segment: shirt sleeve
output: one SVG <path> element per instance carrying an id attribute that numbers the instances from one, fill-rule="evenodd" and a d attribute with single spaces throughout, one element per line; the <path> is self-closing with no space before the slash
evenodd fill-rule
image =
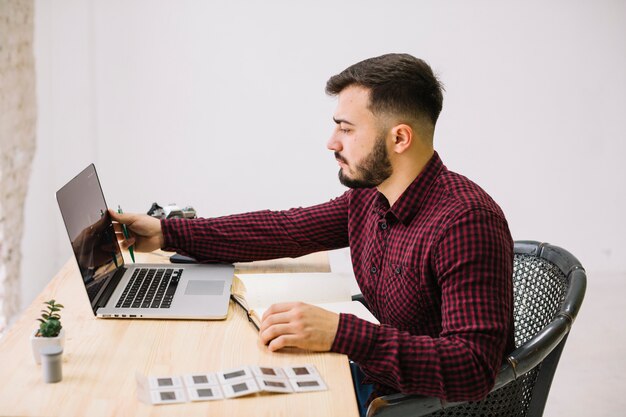
<path id="1" fill-rule="evenodd" d="M 313 252 L 340 248 L 348 245 L 348 191 L 344 195 L 325 203 L 306 208 L 295 208 L 283 211 L 273 211 L 267 210 L 208 219 L 174 219 L 162 220 L 161 224 L 165 242 L 163 249 L 190 255 L 203 262 L 242 262 L 300 256 Z"/>
<path id="2" fill-rule="evenodd" d="M 475 210 L 464 214 L 442 233 L 433 253 L 432 269 L 441 291 L 442 327 L 438 337 L 411 334 L 385 324 L 375 325 L 348 314 L 341 314 L 337 334 L 331 350 L 345 354 L 358 363 L 369 378 L 378 384 L 406 394 L 417 394 L 437 397 L 449 401 L 469 401 L 481 399 L 491 390 L 507 349 L 512 342 L 512 283 L 513 245 L 506 221 L 495 214 L 482 210 Z"/>

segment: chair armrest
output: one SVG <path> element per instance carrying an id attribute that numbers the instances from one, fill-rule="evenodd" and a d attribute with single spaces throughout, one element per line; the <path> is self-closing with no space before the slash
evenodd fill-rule
<path id="1" fill-rule="evenodd" d="M 544 360 L 561 342 L 568 332 L 570 324 L 568 317 L 558 316 L 524 346 L 517 349 L 509 355 L 497 374 L 494 386 L 490 392 L 496 391 L 531 370 Z M 407 395 L 398 393 L 375 398 L 370 405 L 367 411 L 367 417 L 400 417 L 409 415 L 413 417 L 424 416 L 443 409 L 457 406 L 466 402 L 445 402 L 438 398 L 415 395 Z"/>
<path id="2" fill-rule="evenodd" d="M 369 310 L 369 308 L 368 304 L 363 295 L 364 294 L 355 294 L 357 295 L 352 295 L 352 301 L 358 301 L 361 303 Z"/>
<path id="3" fill-rule="evenodd" d="M 462 402 L 449 403 L 443 402 L 438 398 L 415 395 L 395 394 L 391 394 L 374 399 L 369 406 L 367 412 L 367 417 L 404 417 L 408 416 L 417 417 L 429 415 L 440 410 L 462 404 Z"/>

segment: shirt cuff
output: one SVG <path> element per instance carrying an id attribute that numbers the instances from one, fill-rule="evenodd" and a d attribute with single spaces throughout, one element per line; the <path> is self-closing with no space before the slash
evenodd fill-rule
<path id="1" fill-rule="evenodd" d="M 359 318 L 352 314 L 340 313 L 338 328 L 331 350 L 333 352 L 345 354 L 352 360 L 356 362 L 365 362 L 368 358 L 373 350 L 377 339 L 377 333 L 379 326 L 375 324 Z"/>
<path id="2" fill-rule="evenodd" d="M 190 248 L 192 239 L 190 239 L 191 231 L 188 221 L 181 219 L 161 219 L 161 228 L 164 239 L 164 243 L 162 249 L 166 251 L 181 251 L 179 250 L 188 251 Z"/>

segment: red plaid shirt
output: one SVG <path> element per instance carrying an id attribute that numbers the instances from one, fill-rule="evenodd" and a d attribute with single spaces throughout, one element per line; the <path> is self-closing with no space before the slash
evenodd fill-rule
<path id="1" fill-rule="evenodd" d="M 391 208 L 384 196 L 375 189 L 350 190 L 341 196 L 321 205 L 276 212 L 265 211 L 208 219 L 162 221 L 166 247 L 190 254 L 204 261 L 235 262 L 299 256 L 313 252 L 350 246 L 355 277 L 372 312 L 382 324 L 375 325 L 350 314 L 341 314 L 337 334 L 331 350 L 346 354 L 359 364 L 370 380 L 376 384 L 376 394 L 399 392 L 435 396 L 449 401 L 476 400 L 485 396 L 491 388 L 507 349 L 512 349 L 512 284 L 513 244 L 505 217 L 496 203 L 478 186 L 466 178 L 447 170 L 436 153 L 423 170 Z"/>

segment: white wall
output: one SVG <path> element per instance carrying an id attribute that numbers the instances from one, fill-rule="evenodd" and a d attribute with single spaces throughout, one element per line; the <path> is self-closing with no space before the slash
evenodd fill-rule
<path id="1" fill-rule="evenodd" d="M 324 144 L 333 127 L 331 117 L 335 102 L 322 92 L 327 78 L 359 60 L 388 52 L 407 52 L 428 60 L 446 85 L 444 107 L 437 130 L 436 146 L 448 167 L 479 182 L 504 208 L 515 239 L 538 239 L 566 247 L 578 256 L 589 271 L 626 271 L 626 227 L 620 216 L 626 210 L 625 177 L 626 87 L 626 1 L 579 1 L 371 1 L 261 2 L 245 1 L 38 0 L 36 28 L 39 110 L 38 149 L 26 211 L 23 274 L 23 304 L 27 305 L 71 254 L 53 192 L 90 162 L 96 162 L 110 207 L 121 203 L 126 211 L 146 211 L 152 202 L 192 204 L 204 217 L 265 208 L 278 209 L 324 201 L 343 192 L 336 178 L 337 166 Z"/>

